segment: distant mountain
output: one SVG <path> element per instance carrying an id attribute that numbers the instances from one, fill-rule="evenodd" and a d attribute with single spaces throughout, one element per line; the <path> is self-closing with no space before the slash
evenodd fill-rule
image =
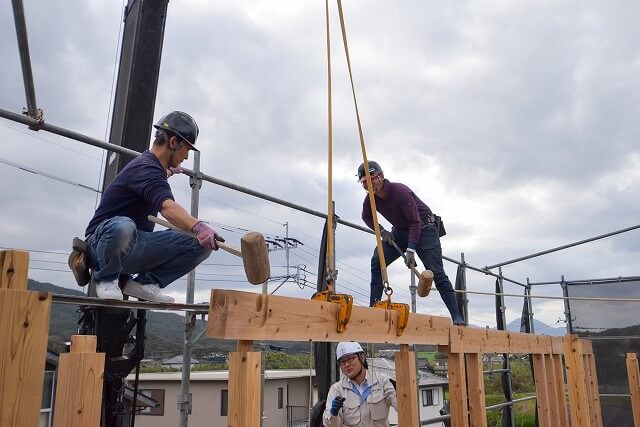
<path id="1" fill-rule="evenodd" d="M 184 317 L 181 313 L 148 311 L 146 328 L 145 357 L 158 359 L 171 357 L 182 353 L 184 336 Z M 49 339 L 49 349 L 59 352 L 64 351 L 64 343 L 70 340 L 70 336 L 77 333 L 77 323 L 80 316 L 76 305 L 62 304 L 53 304 L 50 322 Z M 237 346 L 235 341 L 227 340 L 209 339 L 205 335 L 195 343 L 193 353 L 195 357 L 201 357 L 209 353 L 234 351 Z M 28 284 L 28 289 L 66 295 L 80 296 L 84 294 L 79 291 L 29 279 Z M 283 342 L 269 342 L 268 344 L 279 347 L 289 353 L 309 352 L 309 344 L 304 342 L 295 343 Z M 197 331 L 203 324 L 202 320 L 197 320 Z"/>
<path id="2" fill-rule="evenodd" d="M 534 333 L 539 334 L 553 336 L 563 336 L 567 333 L 566 328 L 562 327 L 553 327 L 548 325 L 541 321 L 534 319 Z M 507 330 L 519 332 L 520 328 L 521 319 L 518 318 L 507 324 Z"/>

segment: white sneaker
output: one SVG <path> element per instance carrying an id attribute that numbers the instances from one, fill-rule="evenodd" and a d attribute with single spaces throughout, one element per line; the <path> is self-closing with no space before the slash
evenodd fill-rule
<path id="1" fill-rule="evenodd" d="M 105 281 L 97 282 L 95 287 L 96 291 L 97 297 L 102 299 L 123 300 L 123 295 L 118 285 L 118 281 L 117 279 L 113 281 Z"/>
<path id="2" fill-rule="evenodd" d="M 124 294 L 148 301 L 166 303 L 174 303 L 175 301 L 173 297 L 162 294 L 162 288 L 155 284 L 141 284 L 133 280 L 128 280 L 128 281 L 123 290 Z"/>

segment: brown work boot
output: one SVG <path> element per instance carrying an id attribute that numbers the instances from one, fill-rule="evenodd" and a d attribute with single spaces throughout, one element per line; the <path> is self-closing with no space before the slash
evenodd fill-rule
<path id="1" fill-rule="evenodd" d="M 82 287 L 87 285 L 90 280 L 90 273 L 86 259 L 86 242 L 77 237 L 74 237 L 72 245 L 73 249 L 68 259 L 68 264 L 78 285 Z"/>

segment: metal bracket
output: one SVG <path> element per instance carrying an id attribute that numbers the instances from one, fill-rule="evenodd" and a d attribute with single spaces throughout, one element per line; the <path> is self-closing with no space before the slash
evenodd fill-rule
<path id="1" fill-rule="evenodd" d="M 408 304 L 400 303 L 392 303 L 389 298 L 387 301 L 379 301 L 375 303 L 374 308 L 397 311 L 398 313 L 397 330 L 396 332 L 397 336 L 401 336 L 403 333 L 407 325 L 410 311 L 410 308 Z"/>
<path id="2" fill-rule="evenodd" d="M 310 298 L 313 300 L 325 301 L 339 304 L 337 316 L 337 332 L 340 333 L 345 331 L 346 327 L 349 322 L 353 304 L 353 296 L 346 294 L 335 294 L 329 291 L 325 291 L 321 292 L 317 292 Z"/>
<path id="3" fill-rule="evenodd" d="M 196 187 L 196 185 L 198 190 L 201 189 L 204 175 L 200 172 L 194 172 L 194 175 L 189 177 L 189 182 L 190 186 L 192 189 Z"/>

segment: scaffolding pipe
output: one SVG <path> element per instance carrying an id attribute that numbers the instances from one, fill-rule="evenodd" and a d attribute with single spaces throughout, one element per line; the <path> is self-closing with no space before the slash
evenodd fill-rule
<path id="1" fill-rule="evenodd" d="M 117 300 L 101 299 L 93 297 L 68 295 L 51 293 L 52 303 L 76 305 L 85 305 L 89 306 L 102 307 L 157 310 L 176 311 L 185 311 L 192 312 L 196 314 L 209 314 L 209 304 L 191 304 L 171 303 L 173 304 L 143 301 L 125 300 Z"/>
<path id="2" fill-rule="evenodd" d="M 536 399 L 536 396 L 529 396 L 521 398 L 512 400 L 512 401 L 502 403 L 488 406 L 486 406 L 486 410 L 490 411 L 494 411 L 502 408 L 508 406 L 512 406 L 515 404 L 527 401 Z M 423 426 L 437 423 L 445 421 L 450 419 L 451 415 L 442 415 L 444 416 L 429 419 L 422 421 L 420 425 Z"/>
<path id="3" fill-rule="evenodd" d="M 621 277 L 609 278 L 591 279 L 569 280 L 565 282 L 568 286 L 575 285 L 588 285 L 609 284 L 620 283 L 633 282 L 640 281 L 640 276 L 635 276 L 623 277 L 619 276 Z M 553 285 L 562 284 L 562 281 L 550 281 L 546 282 L 531 282 L 530 285 L 532 286 L 549 285 Z"/>
<path id="4" fill-rule="evenodd" d="M 500 263 L 485 267 L 485 268 L 490 270 L 494 268 L 503 266 L 521 261 L 526 260 L 558 251 L 583 244 L 615 235 L 620 234 L 640 228 L 640 224 L 634 226 L 615 231 L 590 238 L 571 243 L 550 249 L 525 256 L 506 261 Z"/>
<path id="5" fill-rule="evenodd" d="M 27 113 L 30 117 L 34 118 L 38 116 L 38 112 L 36 100 L 32 71 L 27 34 L 26 24 L 22 0 L 12 0 L 13 11 L 18 45 L 21 63 L 24 86 L 27 104 Z"/>
<path id="6" fill-rule="evenodd" d="M 192 312 L 185 312 L 184 323 L 184 331 L 183 358 L 180 393 L 177 404 L 179 413 L 179 427 L 188 427 L 188 417 L 192 411 L 192 401 L 190 391 L 191 358 L 193 339 L 196 323 L 196 315 Z M 194 175 L 190 177 L 191 195 L 191 215 L 198 219 L 199 205 L 199 192 L 203 182 L 200 178 L 200 151 L 194 151 Z M 187 276 L 187 285 L 186 300 L 187 304 L 193 304 L 194 300 L 195 286 L 195 269 L 189 272 Z"/>

